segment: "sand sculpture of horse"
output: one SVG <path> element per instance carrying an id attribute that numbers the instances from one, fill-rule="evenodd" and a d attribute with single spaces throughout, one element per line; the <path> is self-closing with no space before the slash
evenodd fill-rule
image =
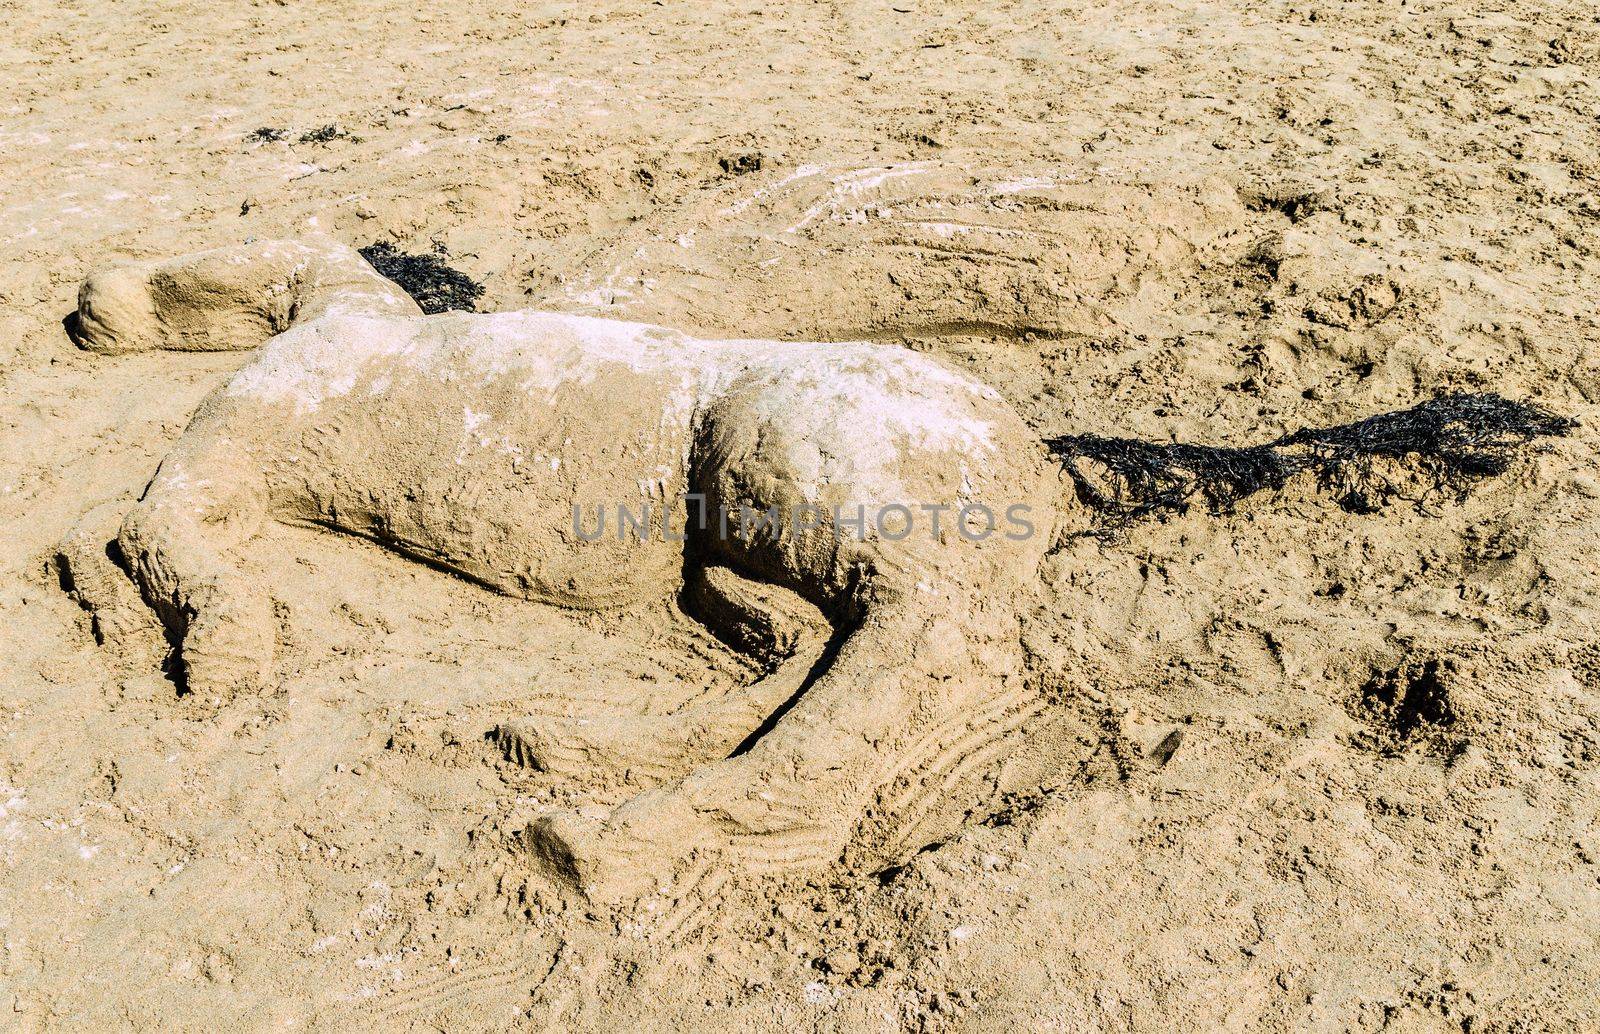
<path id="1" fill-rule="evenodd" d="M 90 351 L 258 349 L 257 355 L 204 402 L 115 535 L 133 585 L 179 646 L 183 678 L 199 698 L 254 692 L 272 679 L 275 629 L 269 595 L 242 575 L 236 559 L 268 520 L 358 534 L 500 593 L 570 608 L 609 608 L 678 595 L 689 612 L 763 660 L 766 676 L 719 699 L 667 715 L 578 722 L 509 716 L 498 733 L 507 750 L 548 770 L 579 775 L 609 765 L 654 784 L 600 820 L 563 812 L 540 820 L 527 834 L 536 858 L 598 899 L 636 896 L 693 853 L 754 867 L 807 865 L 836 858 L 875 797 L 915 757 L 940 753 L 1025 697 L 1018 626 L 1066 499 L 1059 465 L 997 391 L 935 358 L 891 343 L 713 338 L 634 319 L 551 311 L 423 315 L 411 298 L 346 247 L 330 242 L 263 241 L 93 274 L 81 290 L 76 336 Z M 813 194 L 787 203 L 804 218 L 761 239 L 784 248 L 816 226 L 844 241 L 890 232 L 858 286 L 834 277 L 827 291 L 858 295 L 842 315 L 878 321 L 869 330 L 970 320 L 1022 329 L 1101 317 L 1084 290 L 1139 292 L 1148 268 L 1187 257 L 1185 238 L 1128 214 L 1143 195 L 1044 206 L 1038 196 L 1074 189 L 1036 180 L 959 180 L 930 193 L 928 174 L 826 174 L 812 169 Z M 801 325 L 838 307 L 803 261 L 788 281 Z M 643 513 L 650 503 L 649 527 L 594 532 L 601 511 Z M 1049 218 L 1069 220 L 1080 246 L 1016 229 Z M 782 300 L 760 256 L 750 290 Z M 1180 216 L 1203 224 L 1206 204 L 1189 198 Z M 996 287 L 995 277 L 1027 277 L 1028 290 Z M 885 201 L 895 181 L 918 186 Z"/>

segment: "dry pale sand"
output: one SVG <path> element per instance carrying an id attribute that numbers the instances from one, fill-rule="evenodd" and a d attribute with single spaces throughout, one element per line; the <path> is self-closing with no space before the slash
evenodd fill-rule
<path id="1" fill-rule="evenodd" d="M 1600 25 L 1580 4 L 1301 2 L 542 4 L 82 4 L 21 1 L 0 11 L 0 919 L 0 1028 L 770 1030 L 1579 1030 L 1600 1026 L 1600 497 L 1596 334 Z M 748 677 L 748 664 L 671 606 L 586 616 L 503 597 L 350 538 L 273 526 L 251 545 L 247 564 L 275 605 L 279 666 L 269 687 L 213 706 L 176 692 L 158 634 L 108 650 L 58 580 L 56 544 L 91 509 L 128 510 L 202 398 L 249 358 L 241 353 L 87 355 L 62 328 L 85 274 L 108 264 L 311 232 L 445 252 L 487 287 L 483 309 L 565 304 L 766 333 L 856 329 L 940 354 L 997 388 L 1040 436 L 1087 432 L 1240 444 L 1406 406 L 1444 390 L 1493 390 L 1581 420 L 1465 499 L 1352 515 L 1310 485 L 1064 547 L 1046 560 L 1021 639 L 1039 709 L 998 750 L 962 749 L 916 785 L 968 813 L 892 868 L 843 861 L 779 876 L 732 873 L 715 896 L 593 910 L 538 878 L 521 833 L 549 809 L 614 805 L 617 791 L 513 765 L 485 734 L 510 714 L 667 705 Z M 1087 222 L 1031 257 L 1059 292 L 1052 319 L 1016 333 L 1031 304 L 1004 276 L 961 283 L 960 309 L 897 336 L 892 312 L 854 303 L 875 264 L 843 262 L 773 298 L 733 273 L 743 246 L 722 220 L 741 199 L 772 197 L 801 170 L 908 164 L 964 169 L 1057 169 L 1092 187 L 1127 185 L 1114 226 Z"/>

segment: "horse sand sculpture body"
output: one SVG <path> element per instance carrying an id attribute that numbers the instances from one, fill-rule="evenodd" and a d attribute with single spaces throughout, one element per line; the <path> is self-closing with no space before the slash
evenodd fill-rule
<path id="1" fill-rule="evenodd" d="M 147 348 L 260 350 L 204 403 L 114 536 L 137 591 L 179 645 L 183 676 L 197 697 L 252 693 L 272 679 L 275 630 L 269 596 L 242 576 L 236 558 L 267 520 L 352 532 L 511 596 L 576 608 L 608 608 L 677 595 L 698 619 L 763 660 L 766 676 L 719 699 L 668 715 L 578 722 L 509 716 L 497 733 L 509 754 L 560 773 L 621 769 L 652 785 L 599 821 L 563 812 L 538 821 L 526 838 L 541 863 L 598 899 L 634 897 L 691 855 L 755 867 L 807 865 L 837 857 L 881 787 L 917 756 L 939 755 L 970 739 L 982 716 L 1013 708 L 1024 695 L 1018 628 L 1064 499 L 1061 467 L 995 390 L 931 357 L 889 343 L 712 339 L 647 322 L 582 315 L 597 293 L 572 290 L 568 312 L 422 315 L 411 298 L 342 244 L 266 241 L 95 274 L 83 286 L 77 320 L 80 345 L 106 354 Z M 1096 299 L 1149 289 L 1149 270 L 1189 260 L 1196 235 L 1238 213 L 1212 195 L 1168 199 L 1162 210 L 1186 232 L 1150 228 L 1149 194 L 1083 191 L 1036 179 L 993 179 L 918 168 L 808 177 L 777 201 L 760 191 L 744 206 L 788 204 L 781 229 L 735 243 L 750 254 L 740 289 L 763 299 L 755 313 L 790 307 L 788 325 L 837 338 L 822 314 L 840 311 L 874 331 L 962 324 L 1052 329 L 1051 320 L 1105 321 Z M 839 514 L 907 505 L 955 515 L 972 503 L 1029 514 L 1030 534 L 971 534 L 955 521 L 900 536 L 840 525 Z M 803 255 L 776 287 L 760 249 L 835 235 L 834 265 L 871 261 L 854 304 L 838 305 L 853 276 L 813 277 Z M 574 523 L 574 510 L 653 501 L 685 535 L 587 536 Z M 736 322 L 711 269 L 678 276 L 678 307 L 712 329 Z M 688 510 L 693 496 L 706 511 L 813 512 L 819 521 L 729 536 Z M 693 260 L 679 241 L 628 248 L 636 285 L 650 283 L 649 262 Z M 118 589 L 69 548 L 86 601 L 109 612 Z M 598 283 L 612 312 L 649 318 L 648 300 L 630 306 L 614 269 Z M 865 260 L 853 247 L 877 233 Z M 752 215 L 730 205 L 729 223 Z"/>

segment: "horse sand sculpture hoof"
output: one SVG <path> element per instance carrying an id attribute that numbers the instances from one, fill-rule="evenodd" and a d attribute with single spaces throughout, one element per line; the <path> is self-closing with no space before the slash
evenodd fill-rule
<path id="1" fill-rule="evenodd" d="M 915 759 L 950 751 L 1025 699 L 1018 625 L 1062 506 L 1062 473 L 1041 443 L 996 391 L 927 355 L 889 344 L 704 338 L 650 323 L 550 311 L 423 316 L 410 298 L 342 244 L 265 241 L 91 275 L 80 294 L 76 333 L 82 347 L 107 354 L 145 349 L 260 349 L 257 355 L 205 401 L 114 536 L 134 585 L 178 647 L 187 686 L 202 699 L 254 692 L 272 679 L 275 630 L 269 597 L 243 577 L 234 559 L 268 519 L 360 535 L 501 593 L 570 608 L 610 608 L 678 595 L 691 613 L 762 661 L 761 679 L 691 712 L 584 725 L 510 716 L 494 733 L 508 753 L 563 774 L 625 769 L 652 785 L 599 821 L 563 813 L 539 821 L 525 837 L 534 858 L 599 901 L 634 898 L 688 863 L 782 868 L 837 859 L 874 797 Z M 890 244 L 903 267 L 906 233 L 933 241 L 927 325 L 952 323 L 950 293 L 986 288 L 951 271 L 953 261 L 983 269 L 986 255 L 951 256 L 948 229 L 913 212 Z M 1183 260 L 1183 242 L 1143 227 L 1124 242 L 1108 283 L 1141 285 L 1149 264 Z M 809 219 L 835 235 L 853 219 L 848 203 L 886 208 L 851 179 L 813 175 L 824 202 Z M 1052 309 L 1050 269 L 1041 284 L 1013 295 L 1026 310 L 983 317 L 1034 326 L 1054 312 L 1095 313 L 1081 291 Z M 92 608 L 114 609 L 119 590 L 89 569 L 96 550 L 76 545 L 79 593 Z M 592 534 L 599 514 L 650 505 L 659 529 L 642 535 Z M 1101 218 L 1090 237 L 1105 251 L 1118 211 L 1097 214 L 1080 199 L 1053 210 L 1063 219 Z M 910 278 L 885 280 L 863 311 L 882 324 Z M 969 195 L 936 205 L 947 220 L 985 202 Z M 1172 208 L 1193 224 L 1208 210 L 1192 199 Z M 1003 185 L 992 197 L 1015 201 L 1024 189 Z M 807 310 L 811 324 L 832 305 L 824 298 Z M 1007 220 L 1044 217 L 997 207 Z M 879 177 L 902 190 L 915 176 Z"/>

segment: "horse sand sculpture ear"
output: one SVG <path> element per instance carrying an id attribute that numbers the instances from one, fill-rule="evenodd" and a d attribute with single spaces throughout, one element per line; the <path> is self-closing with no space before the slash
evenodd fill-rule
<path id="1" fill-rule="evenodd" d="M 577 778 L 625 770 L 648 787 L 600 820 L 562 812 L 537 821 L 525 839 L 538 864 L 598 900 L 625 900 L 698 867 L 790 868 L 832 861 L 862 829 L 944 806 L 916 772 L 961 766 L 980 741 L 1035 705 L 1025 683 L 1018 622 L 1033 596 L 1038 565 L 1073 506 L 1060 463 L 997 392 L 965 373 L 901 346 L 842 338 L 979 327 L 1006 333 L 1095 333 L 1114 299 L 1124 319 L 1161 318 L 1164 274 L 1190 267 L 1240 216 L 1232 194 L 1206 185 L 1163 193 L 1054 176 L 979 175 L 932 165 L 870 170 L 807 170 L 696 215 L 688 230 L 659 229 L 598 254 L 536 311 L 428 316 L 345 245 L 267 240 L 90 276 L 81 292 L 75 335 L 88 350 L 260 349 L 205 402 L 113 536 L 131 578 L 105 568 L 105 534 L 70 537 L 62 552 L 76 590 L 106 630 L 128 624 L 134 590 L 176 643 L 187 688 L 204 700 L 255 692 L 272 681 L 275 634 L 270 597 L 241 573 L 238 559 L 267 520 L 357 534 L 501 593 L 569 608 L 602 609 L 668 597 L 762 663 L 758 681 L 670 715 L 579 722 L 509 715 L 495 733 L 510 756 Z M 661 524 L 657 533 L 589 535 L 574 514 L 650 503 Z M 885 787 L 910 785 L 908 800 L 884 804 Z M 716 514 L 740 515 L 731 535 Z M 747 526 L 744 514 L 783 515 Z"/>

